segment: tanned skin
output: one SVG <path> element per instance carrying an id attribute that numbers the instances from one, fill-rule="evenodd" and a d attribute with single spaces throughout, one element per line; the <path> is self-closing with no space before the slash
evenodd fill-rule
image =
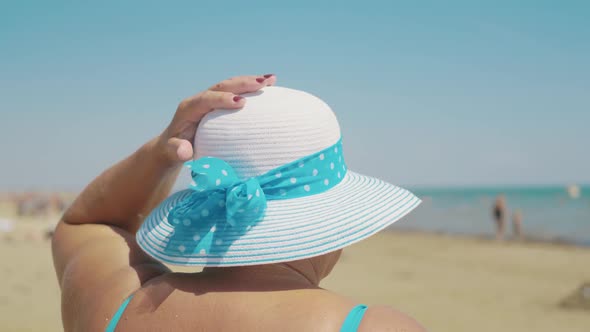
<path id="1" fill-rule="evenodd" d="M 165 266 L 142 252 L 135 240 L 135 234 L 147 214 L 168 196 L 183 162 L 191 159 L 194 154 L 192 143 L 199 123 L 205 114 L 217 108 L 240 110 L 246 101 L 240 94 L 256 91 L 277 81 L 274 75 L 236 77 L 223 81 L 181 102 L 168 126 L 161 134 L 147 142 L 131 155 L 104 171 L 86 187 L 67 211 L 57 226 L 52 243 L 54 264 L 62 295 L 62 320 L 65 331 L 103 331 L 122 302 L 131 295 L 134 295 L 117 326 L 118 331 L 338 331 L 347 313 L 358 303 L 319 287 L 320 280 L 328 275 L 338 260 L 341 251 L 293 262 L 245 267 L 219 268 L 207 268 L 198 273 L 173 273 Z M 413 319 L 387 306 L 372 306 L 367 310 L 359 331 L 424 331 Z"/>

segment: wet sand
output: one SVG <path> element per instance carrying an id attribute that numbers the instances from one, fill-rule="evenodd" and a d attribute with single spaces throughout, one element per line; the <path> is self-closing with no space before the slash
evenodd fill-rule
<path id="1" fill-rule="evenodd" d="M 420 233 L 386 232 L 351 247 L 345 251 L 340 263 L 324 283 L 324 287 L 347 295 L 365 304 L 387 304 L 411 315 L 433 331 L 495 331 L 590 331 L 590 311 L 566 309 L 559 307 L 559 302 L 573 292 L 585 281 L 590 281 L 590 249 L 558 244 L 540 243 L 499 243 L 484 239 Z M 50 242 L 35 237 L 52 219 L 48 218 L 46 222 L 27 220 L 18 223 L 15 231 L 11 236 L 0 235 L 0 331 L 61 331 L 60 310 L 60 295 L 52 264 Z"/>

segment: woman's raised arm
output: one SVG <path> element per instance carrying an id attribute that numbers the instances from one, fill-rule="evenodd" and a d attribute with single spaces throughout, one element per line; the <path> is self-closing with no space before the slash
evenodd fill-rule
<path id="1" fill-rule="evenodd" d="M 192 144 L 198 124 L 205 114 L 216 108 L 233 109 L 241 108 L 246 101 L 237 94 L 256 91 L 265 86 L 274 84 L 276 78 L 272 75 L 264 76 L 243 76 L 227 80 L 213 86 L 208 90 L 191 97 L 181 102 L 171 123 L 161 135 L 151 140 L 130 156 L 108 169 L 88 185 L 64 215 L 63 221 L 72 224 L 103 223 L 118 227 L 132 233 L 136 231 L 147 214 L 168 195 L 183 162 L 193 158 L 193 149 Z"/>
<path id="2" fill-rule="evenodd" d="M 114 308 L 146 282 L 169 271 L 166 267 L 143 253 L 136 243 L 134 235 L 146 215 L 168 195 L 183 162 L 192 158 L 194 154 L 192 145 L 198 124 L 204 115 L 215 108 L 236 109 L 243 107 L 245 100 L 238 94 L 256 91 L 275 82 L 275 76 L 244 76 L 227 80 L 213 86 L 208 90 L 186 99 L 181 102 L 171 122 L 162 134 L 146 143 L 135 152 L 102 173 L 85 188 L 66 212 L 56 228 L 52 243 L 54 264 L 62 293 L 62 320 L 66 331 L 86 331 L 104 329 L 105 315 L 112 315 Z"/>

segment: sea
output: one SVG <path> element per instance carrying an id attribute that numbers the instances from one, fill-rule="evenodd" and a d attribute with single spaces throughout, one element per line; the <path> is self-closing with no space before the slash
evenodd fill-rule
<path id="1" fill-rule="evenodd" d="M 590 246 L 590 186 L 573 187 L 557 186 L 545 187 L 466 188 L 408 188 L 423 200 L 422 204 L 406 217 L 392 225 L 390 229 L 409 230 L 416 230 L 466 235 L 495 236 L 495 226 L 492 216 L 492 208 L 497 195 L 502 194 L 506 197 L 508 212 L 506 216 L 506 238 L 510 238 L 512 229 L 512 216 L 515 211 L 520 210 L 523 216 L 522 225 L 525 237 L 533 240 L 565 242 L 586 246 Z"/>

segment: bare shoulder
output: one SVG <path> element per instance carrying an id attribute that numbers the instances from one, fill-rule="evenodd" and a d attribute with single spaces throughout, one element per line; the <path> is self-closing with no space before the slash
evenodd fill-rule
<path id="1" fill-rule="evenodd" d="M 310 290 L 301 294 L 307 299 L 302 305 L 306 311 L 306 317 L 313 318 L 306 320 L 313 324 L 299 330 L 341 331 L 340 330 L 351 310 L 358 302 L 352 300 L 346 297 L 324 290 Z M 381 331 L 398 332 L 426 332 L 427 330 L 413 318 L 406 314 L 385 305 L 376 305 L 374 306 L 369 306 L 365 312 L 358 328 L 359 332 L 377 332 Z"/>
<path id="2" fill-rule="evenodd" d="M 372 306 L 367 309 L 359 327 L 359 331 L 363 332 L 374 331 L 409 332 L 426 332 L 426 329 L 419 324 L 416 320 L 405 314 L 390 307 L 381 305 L 377 306 Z"/>
<path id="3" fill-rule="evenodd" d="M 89 328 L 100 326 L 97 330 L 103 329 L 116 309 L 125 298 L 147 281 L 169 271 L 166 267 L 156 262 L 143 253 L 135 242 L 133 235 L 115 227 L 106 225 L 94 224 L 76 225 L 68 224 L 62 221 L 57 227 L 52 243 L 52 248 L 56 272 L 62 293 L 62 319 L 65 331 L 80 331 L 95 330 Z"/>

